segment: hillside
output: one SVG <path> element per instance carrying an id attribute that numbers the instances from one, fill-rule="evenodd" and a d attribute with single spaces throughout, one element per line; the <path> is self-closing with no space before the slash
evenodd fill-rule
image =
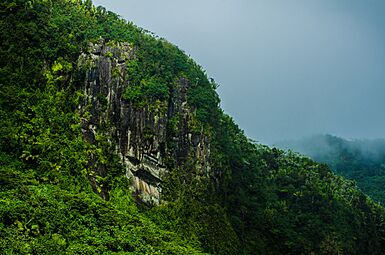
<path id="1" fill-rule="evenodd" d="M 90 1 L 70 0 L 6 0 L 0 3 L 0 87 L 0 254 L 383 254 L 385 247 L 384 208 L 367 198 L 352 182 L 333 174 L 328 167 L 298 155 L 251 142 L 229 116 L 220 109 L 215 80 L 208 78 L 204 70 L 176 46 L 141 29 L 101 7 L 94 7 Z"/>
<path id="2" fill-rule="evenodd" d="M 385 184 L 385 140 L 381 139 L 371 140 L 348 140 L 334 136 L 328 135 L 318 135 L 310 137 L 304 138 L 300 140 L 282 142 L 277 146 L 284 148 L 294 150 L 309 156 L 316 161 L 327 164 L 334 172 L 347 178 L 356 181 L 358 186 L 364 193 L 368 195 L 374 200 L 384 205 L 385 203 L 385 193 L 383 188 Z"/>

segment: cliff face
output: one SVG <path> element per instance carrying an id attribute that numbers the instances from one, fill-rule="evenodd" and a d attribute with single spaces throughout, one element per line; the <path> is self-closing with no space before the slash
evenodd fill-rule
<path id="1" fill-rule="evenodd" d="M 338 254 L 385 254 L 385 210 L 357 189 L 354 183 L 333 174 L 328 167 L 316 163 L 307 158 L 251 142 L 229 116 L 220 109 L 216 83 L 207 76 L 200 66 L 175 46 L 163 39 L 159 39 L 101 7 L 93 7 L 90 0 L 37 0 L 31 1 L 7 0 L 0 3 L 0 29 L 2 33 L 0 49 L 0 208 L 0 254 L 205 254 Z M 168 201 L 157 207 L 138 207 L 131 193 L 141 200 L 155 204 Z"/>
<path id="2" fill-rule="evenodd" d="M 119 157 L 121 162 L 126 169 L 126 176 L 131 180 L 133 192 L 143 201 L 158 204 L 161 200 L 161 181 L 170 168 L 183 166 L 188 160 L 192 160 L 202 172 L 207 173 L 211 170 L 208 162 L 209 152 L 209 146 L 208 137 L 203 134 L 203 130 L 193 130 L 194 110 L 187 104 L 187 93 L 189 86 L 188 80 L 180 77 L 171 87 L 168 99 L 141 106 L 123 99 L 124 93 L 130 85 L 128 63 L 135 59 L 135 49 L 127 43 L 106 42 L 102 40 L 98 44 L 89 44 L 89 50 L 81 55 L 78 62 L 78 67 L 85 70 L 85 79 L 83 89 L 85 98 L 79 108 L 81 113 L 84 117 L 82 125 L 84 138 L 91 144 L 96 142 L 98 134 L 102 134 L 107 137 L 108 142 L 115 147 L 115 152 Z M 96 175 L 103 176 L 108 170 L 91 158 L 89 163 L 89 167 L 93 166 Z M 90 176 L 90 180 L 94 187 L 97 188 L 96 176 Z M 100 192 L 104 199 L 108 197 L 108 192 Z M 174 162 L 168 165 L 166 161 Z"/>

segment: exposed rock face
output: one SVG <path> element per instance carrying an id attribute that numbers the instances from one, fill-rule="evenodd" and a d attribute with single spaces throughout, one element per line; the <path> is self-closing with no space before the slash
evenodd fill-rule
<path id="1" fill-rule="evenodd" d="M 133 190 L 142 201 L 158 204 L 161 199 L 161 185 L 162 177 L 168 172 L 165 162 L 165 158 L 172 158 L 176 166 L 182 166 L 188 158 L 194 160 L 201 171 L 208 173 L 210 169 L 208 162 L 209 150 L 209 145 L 207 137 L 203 133 L 196 130 L 192 132 L 191 124 L 194 117 L 193 109 L 187 105 L 187 92 L 189 85 L 188 81 L 182 78 L 173 84 L 169 99 L 163 102 L 157 102 L 158 107 L 148 104 L 142 107 L 137 106 L 131 102 L 125 101 L 122 97 L 129 84 L 128 79 L 130 75 L 127 68 L 127 62 L 135 60 L 135 50 L 128 44 L 101 41 L 97 44 L 90 44 L 89 51 L 80 57 L 78 63 L 80 68 L 86 69 L 86 76 L 84 84 L 84 101 L 80 107 L 80 111 L 84 115 L 91 114 L 83 124 L 83 131 L 85 139 L 91 143 L 95 142 L 100 131 L 107 136 L 111 144 L 115 145 L 117 153 L 126 169 L 126 175 L 132 182 Z M 98 175 L 103 176 L 108 169 L 98 166 L 96 171 Z M 91 177 L 92 185 L 97 186 L 96 181 Z M 95 165 L 94 160 L 90 158 L 90 165 Z M 108 193 L 101 193 L 107 199 Z"/>

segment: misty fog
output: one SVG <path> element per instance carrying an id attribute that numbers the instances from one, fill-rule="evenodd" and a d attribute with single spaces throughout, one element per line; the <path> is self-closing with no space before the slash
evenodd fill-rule
<path id="1" fill-rule="evenodd" d="M 360 1 L 356 0 L 319 0 L 315 1 L 299 0 L 292 1 L 278 0 L 218 0 L 206 1 L 166 0 L 162 1 L 140 0 L 95 0 L 94 5 L 102 5 L 140 26 L 151 31 L 175 44 L 193 57 L 220 85 L 218 91 L 222 100 L 222 106 L 226 112 L 232 116 L 249 137 L 260 142 L 272 144 L 279 140 L 302 137 L 317 133 L 327 133 L 348 138 L 378 138 L 385 137 L 384 98 L 385 90 L 385 1 L 379 0 Z"/>
<path id="2" fill-rule="evenodd" d="M 293 140 L 284 140 L 273 144 L 276 146 L 283 149 L 290 149 L 305 155 L 307 155 L 315 159 L 333 158 L 337 158 L 342 156 L 346 157 L 350 156 L 353 158 L 359 158 L 363 160 L 376 161 L 383 161 L 385 158 L 385 139 L 360 139 L 348 140 L 338 137 L 330 135 L 321 135 L 319 134 L 305 137 Z"/>

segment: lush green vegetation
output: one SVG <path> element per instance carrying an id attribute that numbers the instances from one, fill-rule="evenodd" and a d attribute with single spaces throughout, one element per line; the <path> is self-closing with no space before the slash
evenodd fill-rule
<path id="1" fill-rule="evenodd" d="M 282 143 L 282 147 L 287 147 L 305 154 L 309 156 L 318 162 L 324 163 L 328 165 L 337 173 L 349 179 L 356 181 L 358 186 L 364 193 L 368 195 L 374 200 L 384 205 L 385 203 L 385 193 L 384 189 L 385 183 L 385 140 L 380 139 L 376 140 L 355 140 L 349 141 L 335 136 L 327 135 L 318 135 L 295 141 L 289 141 Z"/>
<path id="2" fill-rule="evenodd" d="M 318 164 L 304 157 L 259 145 L 250 142 L 231 119 L 220 110 L 215 81 L 209 79 L 197 64 L 175 46 L 140 29 L 101 7 L 95 8 L 90 1 L 70 0 L 5 0 L 0 5 L 1 46 L 0 51 L 0 163 L 0 253 L 5 254 L 198 254 L 204 253 L 221 254 L 382 254 L 385 248 L 384 209 L 373 202 L 357 189 L 354 183 L 333 174 L 327 166 Z M 110 42 L 119 41 L 129 42 L 135 49 L 135 59 L 128 64 L 130 88 L 125 92 L 125 99 L 140 107 L 168 101 L 179 79 L 185 79 L 188 83 L 188 104 L 195 114 L 191 129 L 203 131 L 210 141 L 211 174 L 207 175 L 198 170 L 192 157 L 181 166 L 174 163 L 170 153 L 167 163 L 170 171 L 163 182 L 163 197 L 167 202 L 157 207 L 137 206 L 130 193 L 124 171 L 106 138 L 101 134 L 96 135 L 96 143 L 90 144 L 83 139 L 80 122 L 90 117 L 87 113 L 81 116 L 76 110 L 82 95 L 80 88 L 85 73 L 77 67 L 78 56 L 87 49 L 88 42 L 96 42 L 101 37 Z M 177 133 L 179 120 L 176 115 L 168 124 L 169 133 Z M 99 164 L 106 170 L 101 173 L 94 171 Z M 89 180 L 94 180 L 98 185 L 91 185 Z M 90 158 L 97 163 L 89 165 Z"/>
<path id="3" fill-rule="evenodd" d="M 384 209 L 369 199 L 357 189 L 354 183 L 333 174 L 327 166 L 318 164 L 307 158 L 289 152 L 254 144 L 246 139 L 242 133 L 229 117 L 223 116 L 220 126 L 215 129 L 221 137 L 215 147 L 215 163 L 221 165 L 215 169 L 227 170 L 219 173 L 222 177 L 222 186 L 218 191 L 218 196 L 227 210 L 243 249 L 246 254 L 309 254 L 313 253 L 318 254 L 382 254 L 383 239 L 378 237 L 383 235 L 382 225 L 384 218 Z"/>
<path id="4" fill-rule="evenodd" d="M 82 137 L 80 119 L 88 116 L 80 116 L 75 110 L 82 96 L 79 90 L 82 72 L 75 72 L 77 58 L 82 50 L 86 49 L 88 41 L 97 41 L 100 36 L 108 39 L 125 40 L 139 40 L 138 37 L 151 38 L 132 25 L 120 19 L 116 15 L 101 8 L 96 9 L 90 2 L 70 1 L 6 1 L 1 3 L 1 39 L 2 43 L 0 56 L 1 111 L 0 198 L 0 253 L 5 254 L 96 254 L 130 252 L 134 254 L 202 254 L 198 244 L 173 232 L 160 228 L 147 216 L 138 210 L 133 200 L 122 168 L 101 135 L 97 137 L 98 143 L 92 145 L 85 142 Z M 93 190 L 88 180 L 96 174 L 88 164 L 89 158 L 95 158 L 98 163 L 106 166 L 110 170 L 96 178 L 98 189 Z M 152 81 L 146 89 L 148 95 L 162 98 L 169 94 L 163 87 L 157 88 Z"/>

